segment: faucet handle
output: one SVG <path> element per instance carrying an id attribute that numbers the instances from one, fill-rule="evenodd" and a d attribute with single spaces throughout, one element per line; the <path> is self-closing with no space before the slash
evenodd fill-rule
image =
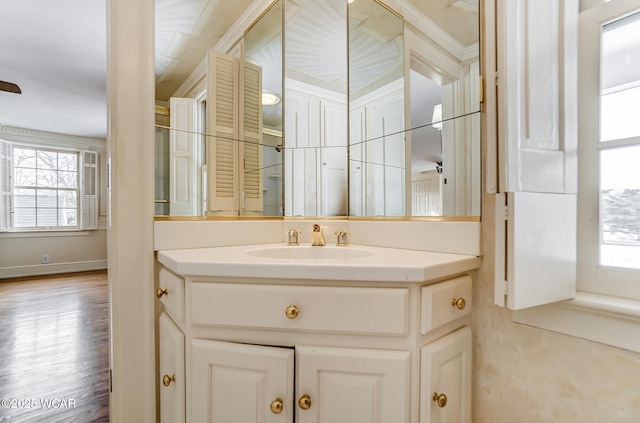
<path id="1" fill-rule="evenodd" d="M 301 233 L 301 231 L 297 229 L 292 229 L 288 231 L 287 230 L 288 240 L 287 245 L 299 245 L 299 237 Z"/>
<path id="2" fill-rule="evenodd" d="M 337 237 L 336 245 L 339 246 L 348 246 L 349 244 L 349 238 L 350 232 L 346 230 L 338 230 L 334 233 Z"/>

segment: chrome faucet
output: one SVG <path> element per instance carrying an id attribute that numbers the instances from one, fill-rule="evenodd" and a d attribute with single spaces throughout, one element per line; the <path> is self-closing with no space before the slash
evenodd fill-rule
<path id="1" fill-rule="evenodd" d="M 288 240 L 287 245 L 293 246 L 298 245 L 299 245 L 299 237 L 301 233 L 301 231 L 297 229 L 292 229 L 287 232 L 288 238 Z"/>
<path id="2" fill-rule="evenodd" d="M 325 246 L 326 244 L 322 230 L 321 226 L 318 224 L 314 224 L 312 228 L 312 241 L 311 245 L 314 246 Z"/>
<path id="3" fill-rule="evenodd" d="M 349 244 L 349 238 L 350 232 L 345 230 L 338 230 L 334 233 L 337 237 L 336 244 L 338 246 L 348 246 Z"/>

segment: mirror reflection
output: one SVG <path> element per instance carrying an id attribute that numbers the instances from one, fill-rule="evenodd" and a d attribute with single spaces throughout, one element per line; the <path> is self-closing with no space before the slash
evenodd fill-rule
<path id="1" fill-rule="evenodd" d="M 254 186 L 257 202 L 256 212 L 261 211 L 263 216 L 283 216 L 282 180 L 283 168 L 283 119 L 282 24 L 282 1 L 276 1 L 271 6 L 255 24 L 245 32 L 243 45 L 244 53 L 243 89 L 245 99 L 244 114 L 244 135 L 242 139 L 246 141 L 248 132 L 254 132 L 257 145 L 253 146 L 257 156 L 249 157 L 245 153 L 244 168 L 246 186 Z M 254 97 L 255 102 L 247 101 Z M 257 83 L 252 85 L 252 80 Z"/>
<path id="2" fill-rule="evenodd" d="M 406 183 L 405 116 L 404 23 L 402 19 L 375 1 L 353 1 L 349 6 L 349 108 L 350 126 L 349 149 L 349 213 L 353 216 L 404 216 L 406 208 Z"/>
<path id="3" fill-rule="evenodd" d="M 284 55 L 285 113 L 285 188 L 284 205 L 286 216 L 344 216 L 348 215 L 347 202 L 347 126 L 348 122 L 347 91 L 348 87 L 347 68 L 347 8 L 345 0 L 285 0 L 285 51 Z M 322 28 L 323 35 L 319 36 L 318 28 Z"/>
<path id="4" fill-rule="evenodd" d="M 249 21 L 239 43 L 232 47 L 202 43 L 188 51 L 201 59 L 188 76 L 170 77 L 171 72 L 160 72 L 157 78 L 156 181 L 156 213 L 160 215 L 357 216 L 478 216 L 480 211 L 479 25 L 477 0 L 462 0 L 437 6 L 418 0 L 399 0 L 404 19 L 376 0 L 345 1 L 277 0 L 252 25 Z M 178 58 L 178 43 L 186 43 L 218 15 L 204 7 L 192 14 L 210 13 L 208 20 L 198 14 L 197 23 L 179 36 L 173 35 L 165 48 Z M 242 21 L 247 5 L 238 4 L 235 20 Z M 182 60 L 173 58 L 166 68 L 182 69 Z M 231 130 L 220 125 L 227 117 L 234 122 Z M 157 0 L 160 11 L 164 2 L 176 6 L 181 1 Z M 190 99 L 182 109 L 175 102 L 180 99 Z M 226 78 L 229 87 L 219 85 Z M 186 153 L 176 148 L 188 146 Z M 216 32 L 227 32 L 222 26 Z"/>

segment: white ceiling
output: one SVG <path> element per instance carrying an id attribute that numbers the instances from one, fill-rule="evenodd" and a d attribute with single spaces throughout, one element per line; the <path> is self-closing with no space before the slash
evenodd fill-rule
<path id="1" fill-rule="evenodd" d="M 17 94 L 0 91 L 0 125 L 81 136 L 105 138 L 107 122 L 106 91 L 106 0 L 0 0 L 0 80 L 19 84 L 23 94 Z"/>

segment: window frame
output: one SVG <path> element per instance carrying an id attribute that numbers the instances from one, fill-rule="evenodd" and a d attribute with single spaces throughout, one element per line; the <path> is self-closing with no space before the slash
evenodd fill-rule
<path id="1" fill-rule="evenodd" d="M 640 6 L 637 1 L 615 0 L 594 7 L 581 13 L 579 19 L 579 106 L 578 187 L 578 224 L 577 287 L 579 291 L 631 299 L 640 301 L 640 269 L 632 269 L 600 265 L 600 196 L 599 189 L 593 189 L 600 186 L 599 153 L 605 149 L 622 147 L 631 144 L 640 144 L 640 137 L 635 137 L 635 141 L 623 140 L 600 142 L 600 107 L 601 91 L 600 76 L 601 36 L 604 25 L 622 19 L 627 16 L 640 12 Z"/>
<path id="2" fill-rule="evenodd" d="M 5 163 L 0 167 L 1 173 L 0 178 L 3 192 L 0 198 L 1 218 L 0 237 L 5 237 L 9 235 L 14 235 L 34 233 L 67 233 L 99 229 L 98 218 L 99 183 L 98 166 L 99 152 L 75 143 L 61 143 L 61 145 L 49 142 L 42 142 L 26 140 L 16 140 L 1 138 L 2 151 L 9 150 L 11 154 L 2 157 L 3 162 L 9 159 L 11 164 L 4 169 Z M 32 149 L 36 151 L 48 151 L 60 153 L 72 153 L 77 155 L 77 186 L 75 190 L 77 194 L 77 226 L 15 227 L 14 222 L 15 195 L 14 190 L 14 148 Z"/>
<path id="3" fill-rule="evenodd" d="M 77 149 L 73 149 L 49 147 L 23 143 L 9 143 L 12 153 L 11 157 L 13 174 L 11 180 L 11 185 L 12 207 L 9 220 L 10 224 L 7 232 L 42 232 L 65 231 L 74 231 L 81 230 L 81 220 L 82 212 L 81 208 L 82 186 L 82 171 L 82 151 Z M 74 191 L 76 194 L 76 225 L 70 226 L 15 226 L 16 193 L 15 195 L 15 189 L 25 189 L 37 191 L 39 189 L 45 189 L 59 191 Z M 15 173 L 16 165 L 15 152 L 16 148 L 35 151 L 37 156 L 38 152 L 50 152 L 68 154 L 74 154 L 76 161 L 76 181 L 75 188 L 41 187 L 37 185 L 21 187 L 15 185 Z M 56 167 L 55 171 L 60 172 L 59 167 Z M 56 206 L 56 211 L 59 211 L 60 207 Z M 37 204 L 37 192 L 36 194 L 36 202 Z M 36 204 L 36 214 L 38 208 Z"/>
<path id="4" fill-rule="evenodd" d="M 579 19 L 580 32 L 579 37 L 579 112 L 580 140 L 578 152 L 579 179 L 578 196 L 578 235 L 577 292 L 574 299 L 513 312 L 512 318 L 514 322 L 560 333 L 640 353 L 640 301 L 628 297 L 624 284 L 615 288 L 598 286 L 598 277 L 616 277 L 615 273 L 592 272 L 598 263 L 599 251 L 599 191 L 593 187 L 599 187 L 598 172 L 584 166 L 593 166 L 593 154 L 585 150 L 584 131 L 595 129 L 583 126 L 584 121 L 599 124 L 592 116 L 599 116 L 600 93 L 599 74 L 599 47 L 600 24 L 595 39 L 584 40 L 583 27 L 599 21 L 610 21 L 618 19 L 624 14 L 640 9 L 637 0 L 614 0 L 606 2 L 601 0 L 591 3 L 581 11 Z M 627 273 L 630 269 L 612 268 Z M 583 248 L 589 241 L 592 248 Z M 594 133 L 600 134 L 597 126 Z M 640 271 L 630 270 L 638 275 Z"/>

